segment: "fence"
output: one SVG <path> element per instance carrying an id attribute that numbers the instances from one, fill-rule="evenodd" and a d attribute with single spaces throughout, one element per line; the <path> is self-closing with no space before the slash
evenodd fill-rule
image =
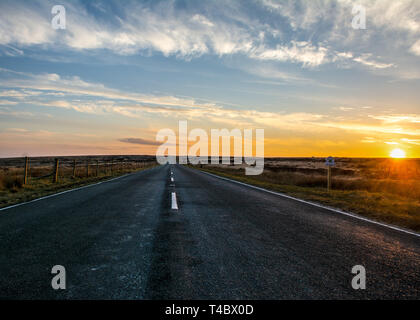
<path id="1" fill-rule="evenodd" d="M 27 157 L 11 159 L 9 165 L 1 167 L 3 175 L 12 175 L 21 180 L 24 185 L 29 185 L 37 181 L 50 179 L 51 182 L 56 183 L 64 179 L 78 179 L 110 176 L 119 175 L 125 173 L 131 172 L 155 165 L 156 161 L 154 157 L 140 158 L 107 158 L 101 157 L 97 158 L 91 157 L 85 158 L 81 157 L 75 158 L 64 157 L 52 158 L 32 158 Z"/>

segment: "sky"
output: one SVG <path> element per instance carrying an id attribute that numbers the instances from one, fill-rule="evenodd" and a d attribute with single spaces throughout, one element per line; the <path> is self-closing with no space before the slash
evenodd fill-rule
<path id="1" fill-rule="evenodd" d="M 344 0 L 328 1 L 221 0 L 217 1 L 109 1 L 10 1 L 0 0 L 0 157 L 106 154 L 153 154 L 160 143 L 156 141 L 156 132 L 165 128 L 178 129 L 178 120 L 187 120 L 189 129 L 265 129 L 265 156 L 289 156 L 387 157 L 393 149 L 400 148 L 410 157 L 420 158 L 420 1 L 401 0 L 355 1 Z M 66 11 L 65 29 L 53 29 L 51 8 L 57 4 L 63 5 Z M 356 3 L 366 10 L 366 29 L 354 29 L 351 24 L 359 12 L 352 11 Z"/>

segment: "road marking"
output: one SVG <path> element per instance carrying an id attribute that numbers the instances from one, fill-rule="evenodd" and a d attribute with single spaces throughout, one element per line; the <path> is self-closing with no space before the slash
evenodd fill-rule
<path id="1" fill-rule="evenodd" d="M 171 205 L 172 210 L 178 210 L 178 208 L 176 194 L 175 192 L 172 192 L 172 207 Z"/>
<path id="2" fill-rule="evenodd" d="M 172 176 L 171 178 L 171 182 L 174 182 L 174 178 Z"/>
<path id="3" fill-rule="evenodd" d="M 131 173 L 126 174 L 121 176 L 91 184 L 86 185 L 81 187 L 67 190 L 57 193 L 52 194 L 42 197 L 38 198 L 25 202 L 20 203 L 6 207 L 2 208 L 0 208 L 0 211 L 2 211 L 16 207 L 17 207 L 31 203 L 46 199 L 64 194 L 75 191 L 94 186 L 113 181 L 132 175 L 150 170 L 157 168 L 158 167 L 151 167 L 153 168 L 146 169 L 139 171 Z"/>
<path id="4" fill-rule="evenodd" d="M 395 230 L 401 232 L 416 236 L 416 237 L 420 237 L 420 234 L 413 231 L 408 230 L 384 223 L 373 220 L 357 215 L 353 213 L 346 212 L 339 209 L 334 208 L 326 206 L 316 203 L 297 198 L 281 193 L 262 188 L 231 179 L 227 178 L 203 171 L 196 169 L 201 172 L 215 177 L 224 180 L 228 181 L 242 185 L 255 189 L 290 199 L 303 203 L 324 209 L 354 218 L 360 220 Z"/>

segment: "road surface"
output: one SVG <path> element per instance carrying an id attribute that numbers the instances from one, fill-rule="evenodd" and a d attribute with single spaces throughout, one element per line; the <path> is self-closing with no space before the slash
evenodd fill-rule
<path id="1" fill-rule="evenodd" d="M 391 229 L 215 177 L 180 165 L 164 165 L 92 186 L 0 211 L 0 298 L 39 299 L 363 299 L 368 298 L 391 299 L 420 299 L 420 240 L 418 236 Z M 66 290 L 53 290 L 51 286 L 51 269 L 55 264 L 66 267 Z M 366 290 L 354 290 L 351 285 L 351 268 L 360 264 L 366 268 Z M 174 197 L 178 210 L 172 209 Z"/>

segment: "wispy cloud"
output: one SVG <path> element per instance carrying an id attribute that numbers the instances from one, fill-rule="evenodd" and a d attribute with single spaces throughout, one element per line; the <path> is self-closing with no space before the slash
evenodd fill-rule
<path id="1" fill-rule="evenodd" d="M 106 3 L 93 6 L 98 12 L 86 9 L 85 5 L 79 2 L 66 3 L 68 30 L 57 32 L 50 27 L 50 17 L 44 13 L 50 11 L 53 2 L 37 2 L 30 5 L 19 2 L 0 3 L 0 44 L 7 46 L 9 54 L 23 54 L 23 50 L 29 46 L 40 45 L 52 48 L 67 48 L 78 51 L 106 49 L 120 55 L 147 54 L 158 52 L 166 56 L 176 56 L 185 60 L 207 54 L 221 56 L 239 54 L 252 59 L 295 63 L 307 67 L 314 67 L 329 63 L 339 63 L 343 59 L 351 60 L 370 68 L 388 68 L 396 64 L 392 61 L 379 61 L 373 52 L 369 53 L 343 51 L 343 45 L 354 50 L 386 33 L 399 32 L 399 41 L 386 44 L 398 48 L 410 46 L 410 53 L 419 54 L 418 43 L 420 7 L 418 1 L 360 1 L 368 9 L 369 25 L 367 31 L 353 30 L 350 23 L 352 18 L 351 9 L 354 2 L 347 0 L 336 2 L 324 1 L 277 2 L 265 0 L 255 2 L 254 9 L 263 18 L 268 11 L 278 16 L 274 19 L 263 19 L 251 14 L 250 8 L 236 1 L 225 2 L 222 11 L 219 3 L 211 1 L 203 3 L 199 6 L 188 6 L 181 10 L 175 1 L 160 2 L 151 4 L 127 1 L 119 14 L 102 18 L 109 10 Z M 317 30 L 317 37 L 312 36 L 315 25 Z"/>
<path id="2" fill-rule="evenodd" d="M 187 107 L 204 107 L 208 105 L 198 105 L 193 99 L 178 98 L 173 96 L 155 96 L 125 92 L 107 87 L 102 84 L 98 83 L 87 82 L 76 76 L 72 77 L 62 77 L 57 74 L 46 73 L 42 74 L 36 74 L 17 72 L 8 69 L 0 68 L 0 72 L 12 73 L 21 76 L 5 80 L 0 80 L 0 86 L 7 87 L 12 87 L 16 90 L 5 90 L 0 93 L 0 97 L 5 96 L 9 97 L 19 95 L 19 97 L 38 95 L 41 93 L 32 90 L 43 91 L 43 94 L 47 94 L 76 95 L 81 95 L 119 100 L 123 100 L 146 104 L 172 106 Z M 23 89 L 22 91 L 16 91 L 17 87 Z"/>
<path id="3" fill-rule="evenodd" d="M 408 123 L 420 123 L 420 115 L 414 114 L 395 114 L 391 115 L 370 115 L 371 118 L 383 121 L 385 123 L 410 122 Z"/>
<path id="4" fill-rule="evenodd" d="M 161 144 L 161 143 L 156 141 L 139 138 L 122 138 L 124 139 L 119 139 L 118 141 L 126 143 L 136 144 L 143 145 L 151 145 L 156 146 Z"/>
<path id="5" fill-rule="evenodd" d="M 126 1 L 121 5 L 106 1 L 85 2 L 76 0 L 64 3 L 67 13 L 67 30 L 53 30 L 50 26 L 52 1 L 0 1 L 0 114 L 3 125 L 27 130 L 25 139 L 20 139 L 24 132 L 3 132 L 2 143 L 13 149 L 13 141 L 26 140 L 43 125 L 51 132 L 66 130 L 73 139 L 87 138 L 82 144 L 105 138 L 117 150 L 132 150 L 142 144 L 144 149 L 153 149 L 152 133 L 144 134 L 145 130 L 175 125 L 180 118 L 189 120 L 199 127 L 263 127 L 279 145 L 292 145 L 300 139 L 313 147 L 343 146 L 342 139 L 366 148 L 379 144 L 384 148 L 386 142 L 395 142 L 414 149 L 419 141 L 419 117 L 415 112 L 418 93 L 415 89 L 420 75 L 419 67 L 420 45 L 420 1 L 410 0 L 359 0 L 367 8 L 367 30 L 354 30 L 351 26 L 353 0 L 329 1 L 294 1 L 254 0 L 245 2 L 236 0 L 218 1 Z M 39 116 L 45 112 L 53 114 L 54 120 Z M 92 131 L 74 133 L 81 126 Z M 41 145 L 47 135 L 40 135 L 38 141 Z M 366 111 L 363 106 L 375 106 Z"/>
<path id="6" fill-rule="evenodd" d="M 418 56 L 420 56 L 420 40 L 418 40 L 411 46 L 410 51 L 410 52 Z"/>
<path id="7" fill-rule="evenodd" d="M 420 139 L 413 139 L 403 138 L 400 140 L 406 143 L 416 145 L 420 145 Z"/>
<path id="8" fill-rule="evenodd" d="M 220 105 L 212 102 L 199 103 L 195 100 L 168 96 L 151 96 L 138 93 L 125 92 L 104 86 L 103 84 L 87 82 L 78 77 L 64 78 L 57 74 L 42 74 L 16 73 L 10 72 L 19 76 L 24 76 L 24 80 L 20 78 L 7 79 L 7 86 L 12 89 L 0 91 L 0 99 L 2 93 L 7 97 L 18 97 L 21 104 L 26 102 L 41 106 L 70 109 L 83 113 L 102 115 L 115 114 L 132 118 L 143 118 L 146 114 L 177 118 L 181 115 L 184 119 L 197 120 L 215 123 L 219 125 L 261 127 L 304 132 L 316 132 L 333 129 L 365 133 L 385 133 L 412 136 L 420 135 L 420 131 L 417 125 L 420 121 L 419 114 L 372 114 L 346 121 L 339 117 L 320 113 L 300 112 L 288 112 L 280 111 L 276 112 L 260 111 L 242 108 L 238 109 Z M 31 113 L 20 112 L 9 108 L 2 111 L 4 113 L 17 116 L 30 116 Z M 51 99 L 51 92 L 63 93 L 67 99 Z M 341 107 L 337 110 L 346 111 L 351 111 L 354 107 Z M 129 143 L 141 142 L 141 140 L 123 140 Z M 6 82 L 0 81 L 0 85 L 6 85 Z"/>
<path id="9" fill-rule="evenodd" d="M 19 102 L 14 101 L 6 100 L 0 100 L 0 106 L 3 105 L 15 105 Z"/>
<path id="10" fill-rule="evenodd" d="M 250 54 L 251 57 L 262 60 L 267 60 L 288 61 L 300 63 L 305 67 L 311 67 L 318 66 L 328 61 L 327 56 L 328 50 L 322 46 L 318 47 L 313 46 L 312 44 L 305 41 L 294 41 L 292 40 L 290 44 L 285 46 L 277 45 L 274 49 L 260 48 L 257 49 Z"/>
<path id="11" fill-rule="evenodd" d="M 363 54 L 362 56 L 354 58 L 353 61 L 357 62 L 372 68 L 381 69 L 389 68 L 395 65 L 391 63 L 382 63 L 377 61 L 371 60 L 371 58 L 372 54 Z"/>

